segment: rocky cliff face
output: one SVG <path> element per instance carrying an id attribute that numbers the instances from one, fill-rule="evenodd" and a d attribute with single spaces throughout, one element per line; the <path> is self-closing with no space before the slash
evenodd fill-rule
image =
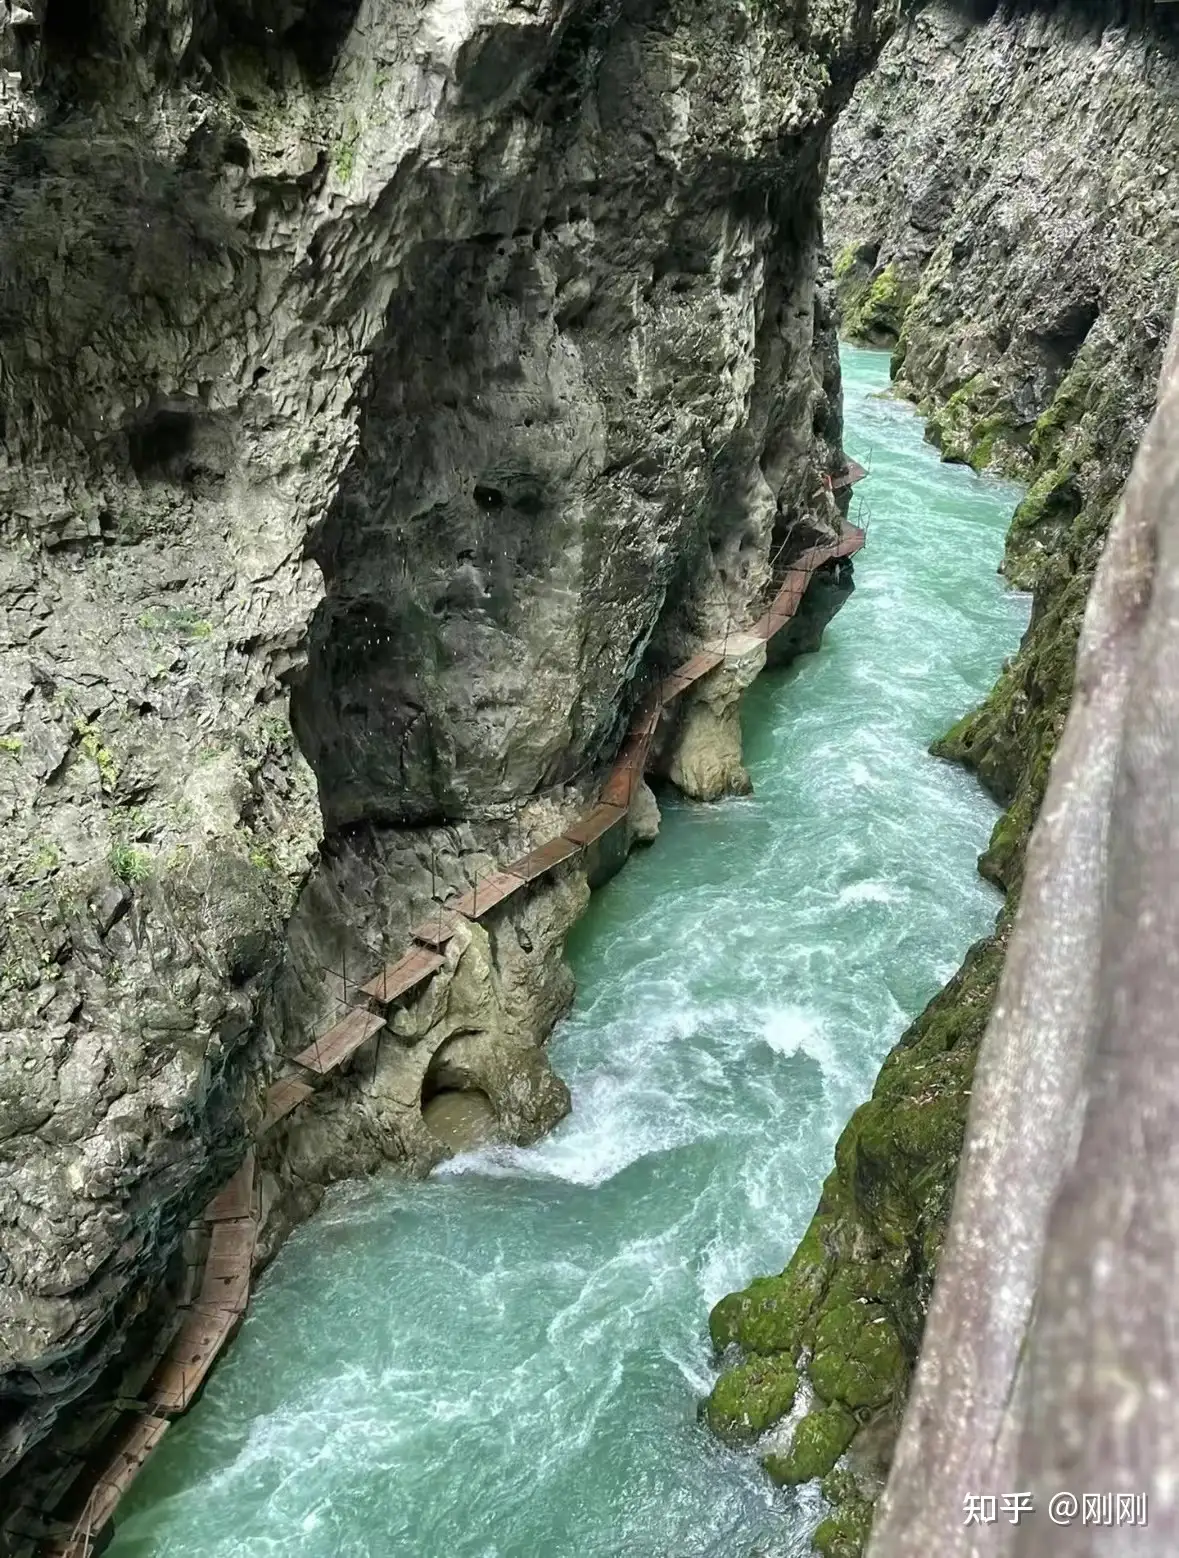
<path id="1" fill-rule="evenodd" d="M 991 1010 L 1022 877 L 1024 853 L 1071 697 L 1078 630 L 1097 559 L 1150 410 L 1175 295 L 1179 230 L 1179 29 L 1166 8 L 1137 3 L 1103 6 L 1018 0 L 1000 5 L 929 4 L 908 16 L 836 131 L 826 209 L 845 329 L 851 338 L 892 347 L 896 391 L 915 399 L 945 457 L 1016 474 L 1030 485 L 1012 523 L 1003 570 L 1015 585 L 1036 590 L 1032 620 L 1023 644 L 986 702 L 933 748 L 969 765 L 1005 808 L 979 869 L 1009 893 L 994 936 L 972 948 L 959 974 L 902 1037 L 842 1137 L 812 1225 L 786 1270 L 722 1301 L 711 1318 L 717 1347 L 737 1347 L 742 1361 L 720 1377 L 707 1411 L 720 1432 L 761 1441 L 771 1473 L 790 1483 L 821 1476 L 834 1508 L 815 1541 L 832 1558 L 861 1552 L 916 1356 L 952 1194 L 978 1046 Z"/>
<path id="2" fill-rule="evenodd" d="M 819 198 L 829 127 L 895 17 L 874 0 L 810 0 L 771 14 L 736 2 L 398 5 L 384 0 L 12 0 L 0 6 L 0 498 L 6 543 L 0 567 L 0 816 L 5 929 L 0 1070 L 0 1470 L 11 1467 L 108 1368 L 171 1277 L 187 1220 L 239 1158 L 275 1055 L 292 1052 L 428 904 L 561 823 L 615 749 L 643 682 L 705 634 L 745 617 L 779 548 L 800 549 L 826 520 L 814 494 L 839 457 L 838 365 L 819 273 Z M 429 997 L 398 1019 L 406 1032 L 267 1151 L 270 1243 L 325 1179 L 392 1157 L 423 1168 L 443 1150 L 421 1122 L 424 1089 L 475 1076 L 507 1133 L 527 1139 L 566 1106 L 538 1045 L 570 994 L 559 945 L 587 890 L 575 871 L 493 929 L 457 937 Z M 734 757 L 701 783 L 740 782 Z"/>

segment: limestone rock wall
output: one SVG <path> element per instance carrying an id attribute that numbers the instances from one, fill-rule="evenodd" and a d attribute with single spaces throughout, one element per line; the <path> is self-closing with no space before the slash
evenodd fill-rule
<path id="1" fill-rule="evenodd" d="M 861 1553 L 909 1387 L 951 1203 L 979 1045 L 991 1013 L 1022 881 L 1025 850 L 1071 701 L 1078 632 L 1097 561 L 1151 409 L 1179 273 L 1179 32 L 1168 8 L 1135 3 L 1097 6 L 1048 0 L 963 6 L 940 1 L 912 9 L 836 129 L 826 210 L 845 330 L 855 339 L 892 347 L 896 391 L 916 400 L 945 456 L 1018 474 L 1030 485 L 1009 532 L 1003 572 L 1036 595 L 1025 640 L 984 704 L 933 746 L 936 753 L 969 764 L 1005 809 L 979 868 L 1009 894 L 994 934 L 972 948 L 960 970 L 887 1056 L 873 1092 L 844 1130 L 811 1227 L 785 1270 L 723 1300 L 711 1317 L 716 1346 L 735 1350 L 705 1409 L 718 1432 L 759 1442 L 771 1473 L 789 1484 L 821 1477 L 832 1508 L 815 1535 L 818 1549 L 833 1558 Z M 815 1392 L 810 1411 L 790 1414 L 801 1375 Z"/>
<path id="2" fill-rule="evenodd" d="M 895 18 L 892 0 L 799 0 L 771 13 L 733 0 L 463 0 L 1 0 L 0 32 L 0 882 L 5 934 L 0 990 L 0 1472 L 12 1466 L 119 1354 L 175 1261 L 187 1220 L 238 1159 L 274 1054 L 296 1050 L 339 998 L 344 966 L 367 973 L 443 881 L 464 886 L 506 846 L 574 807 L 619 739 L 644 680 L 745 609 L 767 581 L 772 551 L 807 544 L 818 472 L 836 467 L 840 427 L 833 331 L 819 276 L 821 185 L 829 126 Z M 449 1067 L 494 1091 L 507 1128 L 526 1137 L 564 1107 L 537 1043 L 569 994 L 557 944 L 585 889 L 569 883 L 530 905 L 507 939 L 457 947 L 423 1040 L 429 1057 L 464 1026 L 482 1033 Z M 354 1118 L 328 1098 L 301 1140 L 281 1143 L 267 1164 L 275 1230 L 329 1177 L 392 1156 L 419 1168 L 433 1159 L 395 1051 L 380 1052 Z"/>

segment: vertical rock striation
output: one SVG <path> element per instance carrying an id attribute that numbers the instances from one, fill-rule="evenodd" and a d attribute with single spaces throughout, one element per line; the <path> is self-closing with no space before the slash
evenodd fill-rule
<path id="1" fill-rule="evenodd" d="M 830 523 L 818 477 L 839 465 L 838 365 L 820 274 L 820 196 L 829 127 L 894 20 L 892 0 L 809 0 L 770 13 L 738 2 L 396 5 L 384 0 L 32 0 L 0 6 L 0 501 L 6 544 L 0 568 L 0 825 L 4 835 L 0 1090 L 0 1475 L 46 1435 L 64 1408 L 102 1381 L 177 1274 L 186 1223 L 239 1158 L 275 1055 L 297 1049 L 355 970 L 368 974 L 426 905 L 553 828 L 613 753 L 645 680 L 746 611 L 769 583 L 772 555 L 800 550 Z M 268 1247 L 326 1179 L 391 1157 L 420 1169 L 444 1150 L 421 1121 L 422 1097 L 459 1080 L 488 1094 L 503 1130 L 526 1140 L 566 1106 L 539 1044 L 570 994 L 559 945 L 586 892 L 574 872 L 497 925 L 456 939 L 429 997 L 396 1018 L 403 1044 L 377 1052 L 366 1080 L 337 1084 L 267 1152 Z"/>

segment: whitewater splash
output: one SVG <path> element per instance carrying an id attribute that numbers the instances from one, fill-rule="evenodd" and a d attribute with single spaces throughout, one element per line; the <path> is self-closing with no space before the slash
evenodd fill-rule
<path id="1" fill-rule="evenodd" d="M 848 444 L 862 458 L 873 445 L 872 526 L 852 598 L 828 629 L 823 651 L 757 683 L 746 704 L 746 743 L 755 796 L 708 808 L 668 803 L 661 840 L 598 893 L 570 945 L 579 998 L 551 1044 L 554 1063 L 572 1086 L 574 1113 L 534 1149 L 485 1149 L 454 1160 L 423 1185 L 386 1179 L 333 1193 L 323 1214 L 295 1235 L 264 1279 L 242 1335 L 195 1410 L 175 1427 L 136 1487 L 109 1558 L 619 1558 L 804 1558 L 819 1495 L 775 1490 L 753 1456 L 717 1445 L 696 1421 L 696 1404 L 715 1376 L 704 1323 L 710 1304 L 760 1271 L 780 1269 L 807 1225 L 840 1127 L 870 1089 L 884 1053 L 973 939 L 989 928 L 997 898 L 973 873 L 995 814 L 971 779 L 928 758 L 925 745 L 983 692 L 1018 640 L 1027 612 L 994 577 L 1013 490 L 939 463 L 905 408 L 870 397 L 886 380 L 886 358 L 846 352 Z"/>

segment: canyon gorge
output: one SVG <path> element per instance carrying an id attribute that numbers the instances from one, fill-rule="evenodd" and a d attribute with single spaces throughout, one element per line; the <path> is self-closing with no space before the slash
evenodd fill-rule
<path id="1" fill-rule="evenodd" d="M 1179 280 L 1179 18 L 1146 0 L 535 0 L 413 5 L 377 0 L 0 0 L 0 818 L 5 939 L 0 970 L 0 1551 L 12 1558 L 97 1551 L 86 1511 L 115 1426 L 132 1420 L 210 1261 L 207 1209 L 226 1182 L 244 1184 L 263 1304 L 119 1516 L 112 1558 L 261 1552 L 262 1525 L 283 1553 L 660 1555 L 799 1554 L 905 1554 L 903 1527 L 869 1536 L 909 1393 L 948 1224 L 978 1058 L 1019 907 L 1029 845 L 1071 704 L 1078 639 L 1095 572 L 1153 409 Z M 227 1493 L 221 1526 L 202 1528 L 199 1466 L 234 1452 L 284 1489 L 312 1442 L 290 1427 L 309 1381 L 345 1445 L 355 1357 L 316 1355 L 331 1316 L 387 1320 L 365 1343 L 391 1370 L 351 1454 L 407 1503 L 350 1526 L 341 1467 L 308 1508 Z M 402 1409 L 459 1423 L 484 1377 L 493 1398 L 464 1454 L 477 1469 L 501 1416 L 515 1420 L 536 1481 L 499 1506 L 506 1469 L 489 1458 L 479 1508 L 445 1524 L 457 1439 L 416 1440 Z M 607 1412 L 602 1334 L 645 1382 Z M 539 1453 L 566 1419 L 591 1442 L 546 1483 Z M 345 1062 L 322 1070 L 306 1056 L 360 1014 Z M 365 985 L 411 949 L 421 968 L 398 995 Z M 600 1446 L 633 1440 L 642 1474 L 632 1483 Z M 601 1209 L 639 1164 L 655 1165 L 630 1204 Z M 929 845 L 903 832 L 900 801 L 928 817 Z M 465 1351 L 479 1327 L 504 1355 Z"/>

